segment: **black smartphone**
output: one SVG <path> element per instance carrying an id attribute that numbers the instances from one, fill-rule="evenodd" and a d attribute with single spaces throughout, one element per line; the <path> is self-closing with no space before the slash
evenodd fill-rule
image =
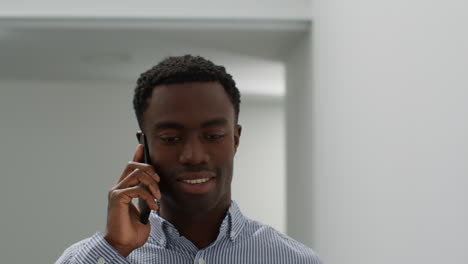
<path id="1" fill-rule="evenodd" d="M 144 199 L 138 198 L 138 205 L 140 212 L 140 220 L 143 224 L 147 224 L 149 220 L 149 216 L 151 212 L 151 210 L 148 205 L 146 201 Z M 144 163 L 151 165 L 151 161 L 148 148 L 147 145 L 147 141 L 146 137 L 144 133 L 142 133 L 140 137 L 139 143 L 143 145 L 144 147 Z M 148 187 L 144 184 L 139 184 L 139 186 L 141 186 L 147 190 L 151 193 L 151 192 Z"/>

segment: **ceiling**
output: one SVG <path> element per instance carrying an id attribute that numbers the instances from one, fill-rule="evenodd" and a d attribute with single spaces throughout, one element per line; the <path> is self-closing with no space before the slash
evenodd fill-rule
<path id="1" fill-rule="evenodd" d="M 307 21 L 265 21 L 211 20 L 91 19 L 46 18 L 26 19 L 0 19 L 0 80 L 76 81 L 135 81 L 140 73 L 154 65 L 163 58 L 172 55 L 192 54 L 201 55 L 225 66 L 234 77 L 243 94 L 282 96 L 285 90 L 283 61 L 288 52 L 310 27 Z"/>

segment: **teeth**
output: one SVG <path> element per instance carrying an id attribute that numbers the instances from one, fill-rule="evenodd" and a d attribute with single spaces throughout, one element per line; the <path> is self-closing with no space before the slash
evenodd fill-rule
<path id="1" fill-rule="evenodd" d="M 188 180 L 183 180 L 183 182 L 191 184 L 197 184 L 206 182 L 211 178 L 204 178 L 200 179 Z"/>

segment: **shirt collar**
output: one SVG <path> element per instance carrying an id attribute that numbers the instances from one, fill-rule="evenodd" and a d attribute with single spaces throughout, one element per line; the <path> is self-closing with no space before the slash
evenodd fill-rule
<path id="1" fill-rule="evenodd" d="M 231 200 L 231 204 L 225 217 L 220 227 L 220 232 L 217 239 L 215 243 L 221 238 L 227 235 L 232 242 L 238 237 L 242 230 L 246 221 L 245 216 L 241 212 L 236 202 Z M 168 242 L 172 239 L 170 237 L 179 236 L 177 229 L 167 220 L 163 218 L 159 215 L 157 211 L 152 211 L 150 218 L 151 227 L 150 238 L 153 242 L 159 245 L 159 246 L 166 247 Z"/>
<path id="2" fill-rule="evenodd" d="M 230 226 L 229 235 L 230 239 L 233 241 L 238 237 L 242 230 L 246 222 L 246 218 L 245 217 L 240 210 L 236 202 L 232 201 L 228 213 L 230 223 L 229 228 Z"/>

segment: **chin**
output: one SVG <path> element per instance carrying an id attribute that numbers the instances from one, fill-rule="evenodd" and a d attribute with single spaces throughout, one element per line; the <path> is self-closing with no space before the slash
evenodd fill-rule
<path id="1" fill-rule="evenodd" d="M 183 197 L 186 199 L 181 199 L 180 204 L 184 209 L 184 211 L 192 213 L 203 213 L 208 212 L 214 209 L 219 206 L 222 201 L 223 200 L 219 197 L 210 197 L 206 195 L 204 195 L 190 194 L 189 197 Z"/>
<path id="2" fill-rule="evenodd" d="M 167 202 L 170 203 L 170 206 L 178 211 L 181 211 L 187 214 L 200 214 L 207 213 L 219 207 L 229 206 L 230 202 L 230 198 L 226 197 L 209 195 L 207 194 L 183 194 L 178 196 L 174 199 L 166 199 Z"/>

